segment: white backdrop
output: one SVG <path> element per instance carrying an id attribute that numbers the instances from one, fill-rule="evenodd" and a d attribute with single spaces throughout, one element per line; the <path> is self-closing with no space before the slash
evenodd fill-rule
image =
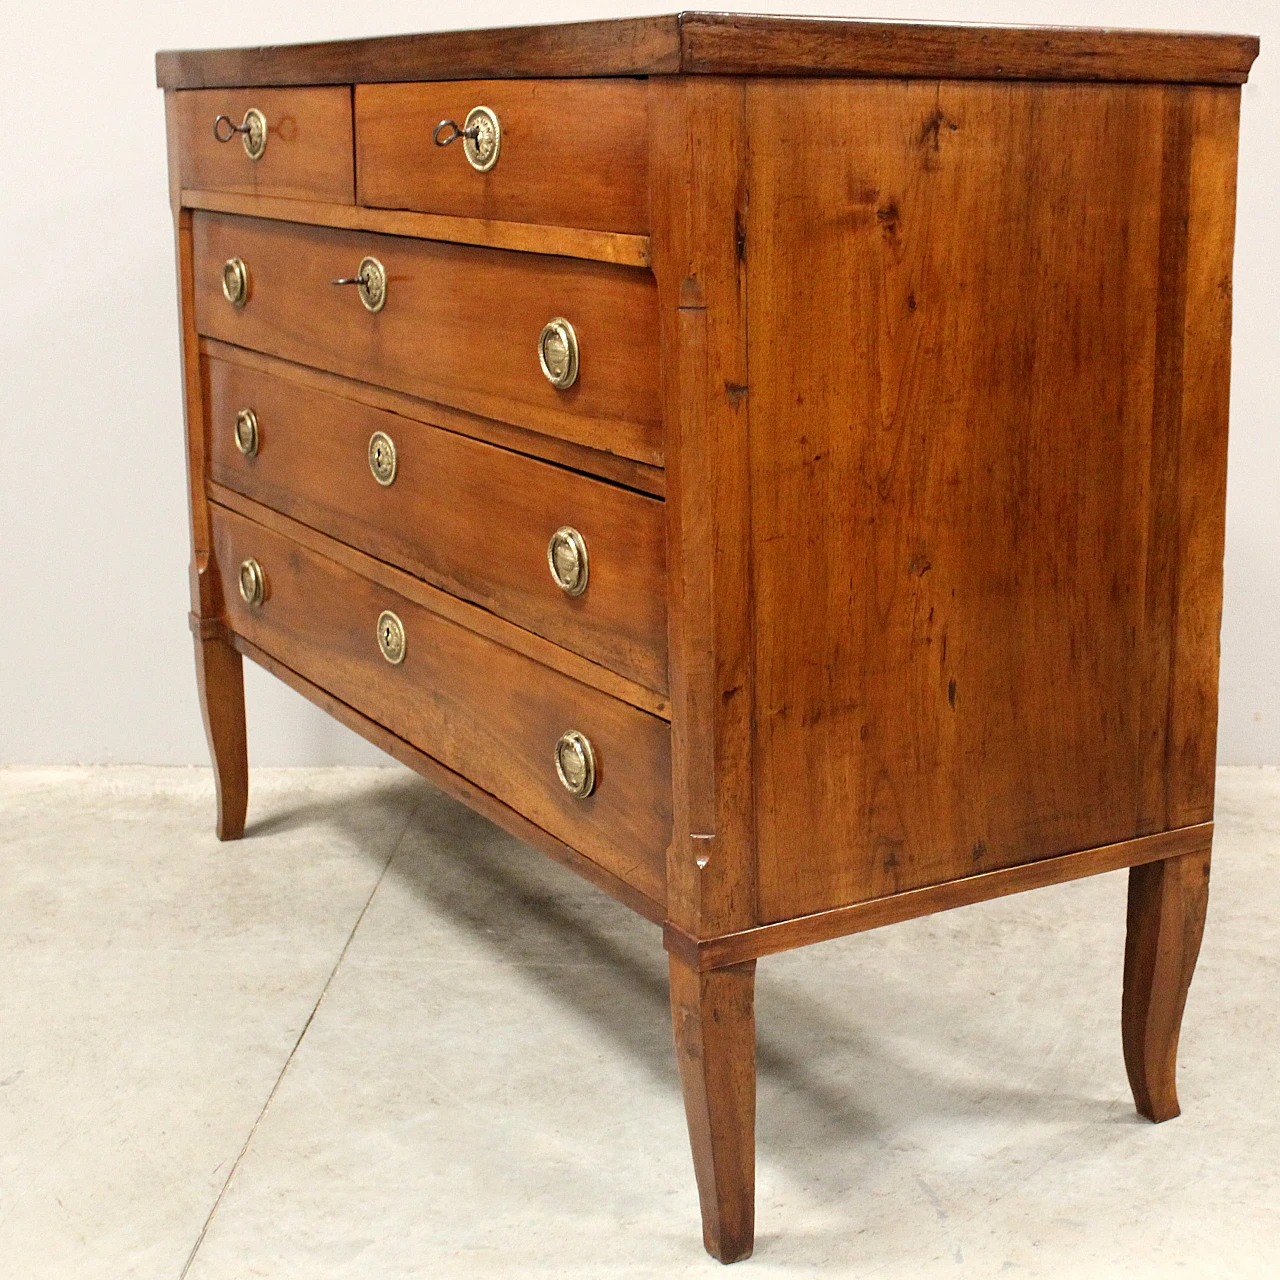
<path id="1" fill-rule="evenodd" d="M 96 6 L 53 0 L 4 0 L 0 14 L 0 213 L 4 258 L 0 318 L 0 764 L 98 762 L 205 763 L 186 622 L 188 558 L 175 294 L 161 94 L 153 87 L 155 49 L 286 42 L 472 26 L 619 16 L 674 9 L 564 0 L 556 6 L 485 0 L 447 6 L 391 0 L 344 4 L 321 0 L 125 0 Z M 1269 64 L 1280 52 L 1280 4 L 1275 0 L 909 0 L 864 0 L 868 8 L 806 2 L 796 12 L 949 20 L 1161 27 L 1251 32 L 1263 36 L 1263 52 L 1244 97 L 1235 304 L 1235 336 L 1220 741 L 1222 763 L 1280 763 L 1280 449 L 1272 343 L 1280 330 L 1278 81 Z M 251 761 L 256 764 L 370 762 L 386 758 L 247 663 Z M 776 1 L 725 8 L 788 11 Z"/>

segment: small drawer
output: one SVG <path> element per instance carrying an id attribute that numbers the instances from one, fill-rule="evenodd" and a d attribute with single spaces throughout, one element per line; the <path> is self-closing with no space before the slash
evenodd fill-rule
<path id="1" fill-rule="evenodd" d="M 662 693 L 667 687 L 663 502 L 479 441 L 219 359 L 206 358 L 212 480 L 401 568 Z"/>
<path id="2" fill-rule="evenodd" d="M 594 262 L 200 212 L 194 216 L 195 316 L 201 334 L 652 464 L 662 464 L 656 287 L 649 271 Z M 545 336 L 566 323 L 572 331 L 572 361 L 563 333 L 552 351 Z M 230 296 L 223 270 L 236 261 L 238 274 Z M 376 295 L 363 285 L 335 282 L 381 279 Z"/>
<path id="3" fill-rule="evenodd" d="M 671 832 L 670 734 L 663 721 L 467 630 L 246 518 L 216 506 L 212 509 L 214 552 L 228 626 L 286 666 L 453 770 L 656 901 L 665 901 L 665 851 Z M 581 735 L 582 742 L 560 742 L 570 734 Z"/>
<path id="4" fill-rule="evenodd" d="M 344 86 L 331 88 L 190 90 L 176 92 L 177 129 L 182 187 L 189 189 L 253 194 L 347 204 L 354 201 L 352 113 L 350 90 Z"/>
<path id="5" fill-rule="evenodd" d="M 355 88 L 356 144 L 359 202 L 364 205 L 468 217 L 631 233 L 648 233 L 647 85 L 645 81 L 580 79 L 439 82 L 361 85 Z M 478 135 L 474 140 L 459 135 L 470 119 Z"/>

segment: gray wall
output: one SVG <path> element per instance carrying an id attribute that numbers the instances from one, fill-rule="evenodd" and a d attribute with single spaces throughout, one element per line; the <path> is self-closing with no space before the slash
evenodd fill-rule
<path id="1" fill-rule="evenodd" d="M 154 88 L 152 55 L 157 48 L 282 42 L 443 28 L 671 11 L 679 6 L 563 3 L 555 7 L 486 0 L 463 7 L 376 0 L 357 5 L 276 0 L 73 5 L 64 0 L 6 0 L 0 20 L 0 223 L 6 260 L 0 317 L 0 763 L 146 762 L 205 763 L 186 624 L 188 559 L 175 298 L 161 94 Z M 1235 308 L 1236 320 L 1220 739 L 1223 763 L 1280 763 L 1280 672 L 1274 639 L 1280 632 L 1280 458 L 1271 343 L 1280 326 L 1277 248 L 1280 154 L 1272 127 L 1280 114 L 1271 62 L 1280 55 L 1280 5 L 1271 0 L 1093 0 L 1068 6 L 1043 0 L 856 0 L 851 6 L 805 3 L 793 11 L 968 21 L 1072 23 L 1254 32 L 1263 36 L 1263 53 L 1244 98 Z M 251 665 L 247 671 L 251 759 L 257 764 L 311 764 L 385 759 Z M 722 6 L 785 12 L 775 1 Z"/>

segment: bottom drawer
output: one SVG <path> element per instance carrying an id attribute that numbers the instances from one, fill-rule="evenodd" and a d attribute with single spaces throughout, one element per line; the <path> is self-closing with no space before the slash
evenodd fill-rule
<path id="1" fill-rule="evenodd" d="M 483 789 L 654 900 L 665 902 L 665 852 L 671 832 L 670 729 L 664 721 L 476 634 L 233 512 L 213 507 L 214 550 L 228 627 L 306 678 Z M 578 782 L 584 753 L 594 760 L 594 787 L 583 797 L 570 792 L 557 771 L 558 744 L 566 733 L 581 734 L 590 750 L 566 744 L 558 756 L 570 782 Z M 262 600 L 252 605 L 241 596 L 241 566 L 251 559 L 261 568 Z M 397 653 L 395 622 L 379 627 L 385 610 L 395 614 L 403 629 L 403 650 Z"/>

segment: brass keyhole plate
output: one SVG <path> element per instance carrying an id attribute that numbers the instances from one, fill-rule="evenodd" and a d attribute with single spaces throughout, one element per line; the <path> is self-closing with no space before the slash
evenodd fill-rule
<path id="1" fill-rule="evenodd" d="M 377 482 L 384 487 L 390 486 L 395 480 L 397 469 L 397 454 L 395 444 L 389 435 L 381 431 L 375 431 L 370 437 L 368 445 L 368 463 L 372 474 Z"/>
<path id="2" fill-rule="evenodd" d="M 404 660 L 407 646 L 405 630 L 402 621 L 393 611 L 387 610 L 381 613 L 377 622 L 377 637 L 380 650 L 386 661 L 393 665 L 400 665 Z"/>
<path id="3" fill-rule="evenodd" d="M 470 111 L 465 119 L 463 131 L 463 147 L 466 158 L 473 168 L 479 172 L 487 172 L 495 166 L 499 157 L 501 145 L 501 129 L 497 115 L 487 106 L 477 106 Z M 467 136 L 474 131 L 476 137 Z"/>
<path id="4" fill-rule="evenodd" d="M 381 311 L 385 304 L 387 293 L 387 281 L 385 269 L 378 259 L 368 255 L 360 262 L 357 274 L 357 291 L 363 304 L 368 311 L 375 313 Z"/>
<path id="5" fill-rule="evenodd" d="M 260 160 L 264 154 L 267 143 L 268 129 L 265 115 L 256 108 L 250 108 L 245 114 L 242 125 L 242 137 L 244 150 L 250 159 L 254 161 Z"/>

